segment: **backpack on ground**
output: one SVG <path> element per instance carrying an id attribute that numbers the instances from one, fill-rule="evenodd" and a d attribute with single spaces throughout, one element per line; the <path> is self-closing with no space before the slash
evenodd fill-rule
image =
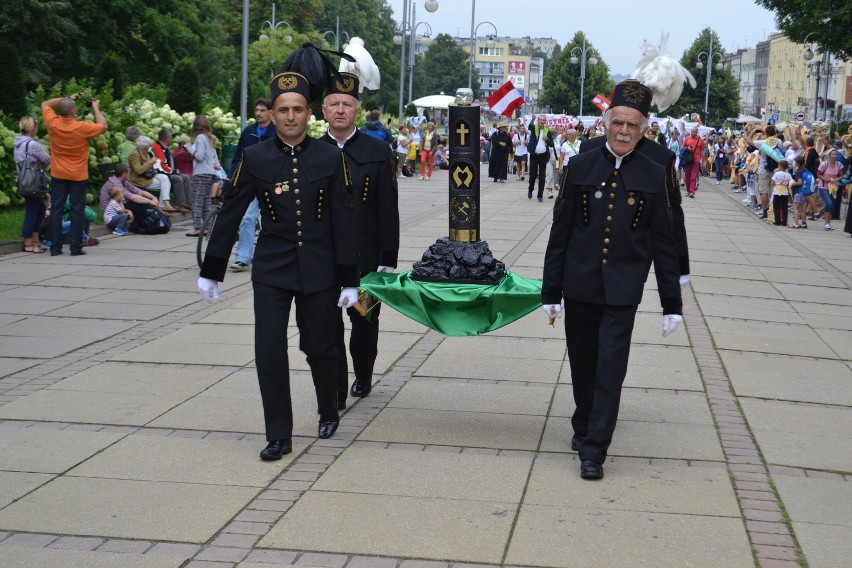
<path id="1" fill-rule="evenodd" d="M 171 225 L 168 219 L 158 210 L 152 207 L 146 207 L 144 215 L 141 215 L 135 219 L 128 229 L 131 233 L 152 235 L 159 234 L 164 234 L 169 232 Z"/>

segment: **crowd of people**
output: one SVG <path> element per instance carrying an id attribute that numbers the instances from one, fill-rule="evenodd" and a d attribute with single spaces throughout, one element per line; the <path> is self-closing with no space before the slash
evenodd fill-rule
<path id="1" fill-rule="evenodd" d="M 137 126 L 127 127 L 125 139 L 118 147 L 119 162 L 100 189 L 99 201 L 104 223 L 115 235 L 122 236 L 130 232 L 145 232 L 137 223 L 146 218 L 146 209 L 152 209 L 164 217 L 176 212 L 192 213 L 195 230 L 189 236 L 197 236 L 204 217 L 210 210 L 211 196 L 216 194 L 225 176 L 216 153 L 217 142 L 206 116 L 196 115 L 191 136 L 181 135 L 173 146 L 173 132 L 167 128 L 159 130 L 156 142 L 142 134 Z M 40 105 L 50 141 L 49 149 L 38 140 L 38 121 L 32 116 L 23 116 L 19 122 L 19 134 L 14 141 L 14 157 L 16 164 L 27 160 L 49 170 L 52 178 L 48 193 L 39 197 L 25 196 L 22 232 L 22 251 L 36 254 L 50 251 L 51 255 L 63 254 L 63 240 L 69 241 L 71 256 L 85 255 L 84 247 L 98 245 L 99 240 L 88 235 L 90 223 L 98 218 L 97 212 L 86 205 L 89 177 L 89 140 L 105 133 L 108 128 L 107 118 L 101 113 L 99 100 L 89 101 L 95 122 L 77 119 L 77 105 L 83 94 L 76 93 L 69 96 L 50 99 Z"/>

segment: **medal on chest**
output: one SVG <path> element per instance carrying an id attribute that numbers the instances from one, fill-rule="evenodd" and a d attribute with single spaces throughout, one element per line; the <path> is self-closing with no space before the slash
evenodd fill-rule
<path id="1" fill-rule="evenodd" d="M 290 191 L 289 185 L 287 181 L 277 182 L 275 186 L 275 190 L 274 191 L 277 196 Z"/>

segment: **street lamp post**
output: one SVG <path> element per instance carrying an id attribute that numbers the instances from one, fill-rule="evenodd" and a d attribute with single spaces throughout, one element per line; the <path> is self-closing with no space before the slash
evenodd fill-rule
<path id="1" fill-rule="evenodd" d="M 474 66 L 475 56 L 475 47 L 478 30 L 481 25 L 488 24 L 494 29 L 494 35 L 489 35 L 486 44 L 489 47 L 493 47 L 496 43 L 494 39 L 499 33 L 495 25 L 489 21 L 483 21 L 472 28 L 470 53 L 469 68 L 468 88 L 472 90 L 472 71 Z"/>
<path id="2" fill-rule="evenodd" d="M 822 45 L 823 54 L 822 61 L 814 61 L 808 64 L 810 70 L 808 76 L 813 73 L 816 79 L 816 86 L 814 98 L 814 120 L 818 120 L 818 110 L 819 88 L 821 78 L 825 77 L 825 84 L 823 102 L 823 120 L 827 120 L 827 109 L 829 85 L 832 73 L 830 55 L 828 45 Z M 810 62 L 814 57 L 813 46 L 809 45 L 802 56 L 805 60 Z M 802 44 L 807 44 L 809 38 L 816 33 L 811 32 L 805 38 Z"/>
<path id="3" fill-rule="evenodd" d="M 242 12 L 243 18 L 242 28 L 241 55 L 241 75 L 240 98 L 240 123 L 241 131 L 245 128 L 247 120 L 248 76 L 248 40 L 249 0 L 243 0 L 243 8 Z"/>
<path id="4" fill-rule="evenodd" d="M 701 55 L 705 56 L 705 60 L 707 64 L 706 77 L 705 102 L 704 109 L 704 115 L 703 119 L 705 124 L 707 124 L 708 118 L 710 84 L 712 75 L 713 61 L 714 56 L 719 57 L 715 66 L 716 70 L 720 70 L 724 67 L 721 61 L 722 57 L 722 53 L 713 51 L 713 36 L 711 32 L 710 37 L 710 46 L 707 52 L 703 51 L 698 54 L 696 65 L 698 69 L 702 69 L 705 64 L 701 60 Z"/>
<path id="5" fill-rule="evenodd" d="M 401 49 L 400 58 L 400 80 L 398 110 L 398 116 L 400 124 L 403 122 L 403 114 L 404 106 L 403 102 L 404 92 L 406 62 L 405 55 L 406 51 L 405 38 L 405 33 L 410 33 L 412 37 L 411 42 L 411 57 L 414 49 L 413 36 L 417 26 L 414 25 L 413 4 L 410 0 L 403 0 L 402 21 L 399 31 L 399 34 L 394 36 L 393 40 L 395 44 L 400 45 Z M 431 13 L 436 11 L 439 7 L 439 3 L 435 0 L 427 0 L 424 4 L 425 9 Z M 424 45 L 431 45 L 431 38 L 429 38 Z M 411 21 L 408 20 L 410 7 L 411 4 Z M 413 68 L 413 62 L 411 59 L 410 64 Z"/>
<path id="6" fill-rule="evenodd" d="M 266 21 L 262 24 L 258 40 L 265 41 L 269 39 L 270 35 L 266 33 L 266 29 L 269 28 L 269 33 L 273 32 L 282 26 L 285 26 L 291 30 L 293 29 L 289 23 L 283 20 L 276 20 L 276 4 L 272 3 L 272 19 Z M 286 43 L 290 43 L 293 37 L 288 34 L 283 37 L 283 41 Z M 270 78 L 274 77 L 275 73 L 274 66 L 270 72 Z"/>
<path id="7" fill-rule="evenodd" d="M 584 85 L 586 77 L 586 65 L 587 59 L 589 64 L 594 65 L 598 63 L 598 60 L 593 55 L 587 58 L 588 53 L 588 48 L 586 44 L 586 39 L 584 34 L 582 48 L 578 47 L 574 47 L 570 52 L 570 62 L 573 64 L 580 62 L 580 78 L 581 82 L 580 93 L 579 112 L 578 116 L 582 116 L 584 92 Z M 576 57 L 579 52 L 580 58 Z"/>
<path id="8" fill-rule="evenodd" d="M 334 39 L 335 52 L 340 50 L 340 44 L 341 34 L 345 36 L 345 42 L 343 45 L 343 49 L 347 49 L 346 48 L 350 39 L 350 35 L 346 32 L 340 32 L 340 18 L 336 16 L 336 26 L 334 31 L 330 30 L 323 33 L 324 40 L 330 33 Z"/>

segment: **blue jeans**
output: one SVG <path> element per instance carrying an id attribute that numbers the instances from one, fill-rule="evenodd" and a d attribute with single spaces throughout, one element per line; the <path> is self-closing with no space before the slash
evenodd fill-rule
<path id="1" fill-rule="evenodd" d="M 28 239 L 40 232 L 45 215 L 45 208 L 44 199 L 40 197 L 27 197 L 25 200 L 25 211 L 22 232 L 22 237 Z"/>
<path id="2" fill-rule="evenodd" d="M 85 222 L 84 211 L 88 180 L 76 181 L 60 179 L 54 177 L 51 186 L 51 211 L 49 236 L 51 241 L 51 254 L 58 254 L 62 252 L 62 218 L 66 199 L 70 194 L 70 251 L 75 252 L 82 251 L 83 234 Z"/>
<path id="3" fill-rule="evenodd" d="M 823 212 L 829 213 L 833 213 L 834 203 L 834 199 L 831 195 L 828 189 L 824 188 L 819 188 L 820 195 L 825 205 Z"/>
<path id="4" fill-rule="evenodd" d="M 235 261 L 247 264 L 251 264 L 253 256 L 253 251 L 256 221 L 259 214 L 259 203 L 257 199 L 253 199 L 243 217 L 239 227 L 239 241 L 236 247 L 235 254 Z"/>

